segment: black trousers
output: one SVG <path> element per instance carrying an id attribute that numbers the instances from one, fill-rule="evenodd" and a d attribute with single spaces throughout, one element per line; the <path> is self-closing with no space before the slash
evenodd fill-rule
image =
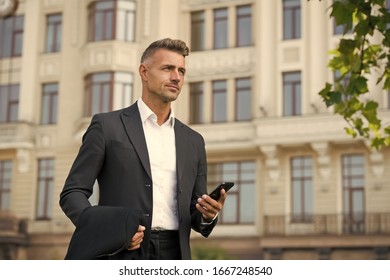
<path id="1" fill-rule="evenodd" d="M 166 230 L 158 231 L 152 230 L 149 242 L 149 260 L 182 260 L 180 247 L 179 236 L 178 231 Z"/>

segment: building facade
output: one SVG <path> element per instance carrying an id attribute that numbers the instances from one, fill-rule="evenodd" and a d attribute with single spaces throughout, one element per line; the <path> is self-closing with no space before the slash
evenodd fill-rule
<path id="1" fill-rule="evenodd" d="M 335 48 L 343 32 L 329 17 L 328 8 L 333 1 L 277 0 L 65 0 L 19 0 L 11 14 L 0 17 L 0 259 L 63 259 L 74 227 L 59 207 L 59 194 L 93 114 L 123 108 L 140 98 L 141 85 L 138 75 L 139 60 L 143 50 L 153 41 L 164 37 L 179 38 L 189 43 L 191 52 L 187 59 L 186 83 L 179 98 L 173 105 L 175 115 L 204 136 L 208 160 L 208 186 L 210 190 L 220 181 L 234 181 L 236 185 L 230 192 L 217 226 L 208 240 L 193 234 L 192 248 L 222 249 L 228 258 L 247 259 L 390 259 L 390 180 L 387 175 L 390 168 L 390 147 L 375 151 L 364 139 L 353 139 L 345 133 L 346 122 L 324 105 L 318 93 L 327 82 L 333 82 L 335 76 L 327 67 L 328 51 Z M 379 113 L 385 123 L 390 121 L 390 96 L 372 81 L 369 96 L 380 104 Z M 91 202 L 96 203 L 99 194 L 93 194 Z"/>

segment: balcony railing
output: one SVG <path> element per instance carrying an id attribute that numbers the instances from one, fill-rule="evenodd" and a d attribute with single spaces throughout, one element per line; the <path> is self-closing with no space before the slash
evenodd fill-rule
<path id="1" fill-rule="evenodd" d="M 8 211 L 0 210 L 0 244 L 3 237 L 11 237 L 20 235 L 26 235 L 27 233 L 27 221 L 24 219 L 20 219 Z"/>
<path id="2" fill-rule="evenodd" d="M 0 148 L 31 148 L 34 144 L 34 138 L 33 125 L 27 123 L 19 122 L 13 123 L 0 123 Z"/>
<path id="3" fill-rule="evenodd" d="M 309 221 L 306 216 L 305 219 L 301 221 L 295 217 L 288 215 L 279 215 L 265 216 L 264 221 L 264 235 L 269 236 L 302 235 L 362 235 L 385 234 L 390 234 L 390 213 L 365 213 L 359 220 L 351 220 L 348 216 L 341 214 L 323 214 L 313 215 Z"/>

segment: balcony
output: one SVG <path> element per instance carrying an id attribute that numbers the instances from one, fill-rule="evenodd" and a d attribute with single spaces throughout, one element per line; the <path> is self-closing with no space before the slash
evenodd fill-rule
<path id="1" fill-rule="evenodd" d="M 26 148 L 30 148 L 34 147 L 34 129 L 33 125 L 29 123 L 19 122 L 13 123 L 0 123 L 0 149 L 9 149 Z"/>
<path id="2" fill-rule="evenodd" d="M 273 236 L 322 235 L 386 235 L 390 234 L 390 213 L 365 213 L 364 215 L 360 215 L 360 219 L 354 220 L 342 214 L 321 214 L 310 217 L 306 217 L 301 221 L 295 217 L 287 215 L 281 215 L 265 216 L 264 223 L 264 236 Z"/>
<path id="3" fill-rule="evenodd" d="M 19 219 L 10 212 L 2 210 L 0 210 L 0 259 L 16 259 L 17 255 L 18 247 L 22 246 L 27 244 L 27 221 L 23 219 Z"/>

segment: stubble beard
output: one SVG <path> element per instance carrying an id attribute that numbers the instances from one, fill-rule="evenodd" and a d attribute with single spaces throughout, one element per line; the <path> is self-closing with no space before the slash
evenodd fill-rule
<path id="1" fill-rule="evenodd" d="M 175 101 L 178 97 L 180 93 L 180 91 L 176 93 L 173 93 L 169 91 L 162 91 L 160 94 L 161 97 L 163 102 L 168 103 L 166 102 L 171 102 Z"/>

